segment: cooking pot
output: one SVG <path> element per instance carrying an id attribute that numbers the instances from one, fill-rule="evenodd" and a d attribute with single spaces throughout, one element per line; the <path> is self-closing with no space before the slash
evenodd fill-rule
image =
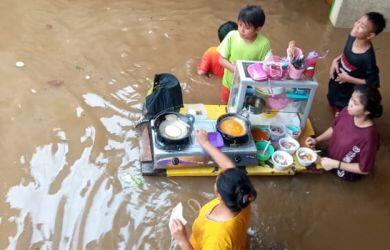
<path id="1" fill-rule="evenodd" d="M 237 144 L 241 144 L 245 143 L 249 140 L 250 124 L 248 119 L 241 115 L 234 113 L 228 113 L 219 117 L 217 121 L 216 127 L 217 131 L 221 134 L 225 144 L 232 145 Z M 236 136 L 227 133 L 221 129 L 221 124 L 223 121 L 230 120 L 230 119 L 234 120 L 239 123 L 242 127 L 244 131 L 241 135 Z"/>
<path id="2" fill-rule="evenodd" d="M 190 114 L 185 115 L 175 112 L 164 112 L 156 117 L 151 123 L 151 128 L 155 131 L 157 135 L 157 139 L 161 142 L 172 145 L 173 144 L 182 144 L 188 142 L 189 138 L 191 135 L 193 128 L 193 124 L 195 119 L 193 115 L 188 115 Z"/>
<path id="3" fill-rule="evenodd" d="M 245 105 L 249 111 L 250 113 L 255 114 L 259 114 L 261 113 L 263 108 L 265 104 L 265 100 L 260 97 L 256 95 L 251 95 L 253 96 L 247 96 L 245 103 Z"/>

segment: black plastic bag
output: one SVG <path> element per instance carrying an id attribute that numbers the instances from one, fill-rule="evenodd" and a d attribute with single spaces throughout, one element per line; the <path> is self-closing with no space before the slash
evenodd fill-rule
<path id="1" fill-rule="evenodd" d="M 145 118 L 150 119 L 156 115 L 162 112 L 169 111 L 179 111 L 182 106 L 183 108 L 183 100 L 181 87 L 178 79 L 174 75 L 167 73 L 160 74 L 155 74 L 153 89 L 152 93 L 147 96 L 145 104 L 146 110 Z"/>

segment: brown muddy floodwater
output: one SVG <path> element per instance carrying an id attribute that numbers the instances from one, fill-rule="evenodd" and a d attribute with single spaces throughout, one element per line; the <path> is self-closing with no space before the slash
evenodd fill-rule
<path id="1" fill-rule="evenodd" d="M 155 74 L 163 72 L 173 72 L 183 84 L 185 102 L 190 103 L 218 103 L 220 80 L 196 76 L 196 65 L 205 49 L 218 43 L 216 32 L 219 25 L 228 20 L 235 20 L 239 9 L 249 2 L 213 0 L 188 1 L 170 0 L 159 1 L 101 0 L 38 0 L 34 1 L 2 0 L 0 4 L 0 57 L 1 89 L 0 108 L 1 156 L 0 249 L 170 249 L 172 242 L 167 224 L 171 208 L 180 201 L 184 203 L 185 216 L 191 223 L 197 214 L 186 204 L 189 199 L 197 199 L 202 205 L 213 197 L 213 178 L 144 178 L 141 185 L 137 184 L 137 178 L 142 178 L 138 161 L 138 135 L 133 126 L 140 115 L 140 106 Z M 260 195 L 253 207 L 252 225 L 256 236 L 250 241 L 253 249 L 387 249 L 390 232 L 390 152 L 389 88 L 390 74 L 390 33 L 383 33 L 375 41 L 376 55 L 381 74 L 385 113 L 377 122 L 381 134 L 382 142 L 374 174 L 357 183 L 343 182 L 328 174 L 287 177 L 251 177 Z M 327 77 L 330 60 L 342 50 L 349 29 L 334 29 L 327 19 L 328 7 L 323 0 L 271 1 L 260 1 L 268 17 L 263 32 L 270 39 L 275 55 L 284 53 L 288 41 L 294 38 L 304 50 L 331 50 L 330 55 L 318 65 L 317 76 L 321 84 L 310 116 L 319 133 L 329 126 L 331 115 L 326 103 Z M 16 61 L 24 61 L 25 67 L 15 68 Z"/>

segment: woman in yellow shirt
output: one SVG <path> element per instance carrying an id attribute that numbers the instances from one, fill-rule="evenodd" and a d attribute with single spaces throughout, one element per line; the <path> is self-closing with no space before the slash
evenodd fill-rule
<path id="1" fill-rule="evenodd" d="M 201 249 L 206 250 L 229 249 L 247 249 L 248 238 L 246 233 L 250 223 L 250 208 L 249 204 L 256 198 L 257 194 L 248 176 L 243 170 L 236 168 L 231 160 L 209 142 L 205 131 L 197 131 L 197 138 L 198 142 L 203 148 L 214 160 L 222 170 L 216 179 L 214 186 L 214 191 L 217 197 L 203 206 L 193 224 L 191 237 L 188 238 L 185 228 L 178 219 L 173 221 L 171 228 L 171 233 L 174 238 L 182 249 Z"/>

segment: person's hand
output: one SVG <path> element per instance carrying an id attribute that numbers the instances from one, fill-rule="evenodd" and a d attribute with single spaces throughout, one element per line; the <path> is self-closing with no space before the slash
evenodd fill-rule
<path id="1" fill-rule="evenodd" d="M 350 82 L 350 76 L 346 71 L 341 68 L 340 71 L 340 72 L 336 78 L 335 81 L 341 84 L 341 83 Z"/>
<path id="2" fill-rule="evenodd" d="M 338 167 L 339 161 L 326 157 L 322 157 L 321 160 L 321 164 L 326 171 L 328 171 L 334 169 Z"/>
<path id="3" fill-rule="evenodd" d="M 314 148 L 317 143 L 317 140 L 315 138 L 309 137 L 305 140 L 305 144 L 310 148 Z"/>
<path id="4" fill-rule="evenodd" d="M 196 138 L 198 143 L 202 146 L 208 143 L 209 142 L 208 138 L 207 133 L 206 131 L 201 129 L 202 130 L 196 130 Z"/>
<path id="5" fill-rule="evenodd" d="M 179 219 L 174 219 L 172 222 L 170 229 L 171 234 L 174 239 L 178 242 L 178 244 L 188 241 L 187 234 L 186 230 L 182 223 L 181 223 Z"/>
<path id="6" fill-rule="evenodd" d="M 333 60 L 332 64 L 331 65 L 329 75 L 331 80 L 332 79 L 334 78 L 334 74 L 337 73 L 341 72 L 340 71 L 338 63 L 338 60 Z"/>

